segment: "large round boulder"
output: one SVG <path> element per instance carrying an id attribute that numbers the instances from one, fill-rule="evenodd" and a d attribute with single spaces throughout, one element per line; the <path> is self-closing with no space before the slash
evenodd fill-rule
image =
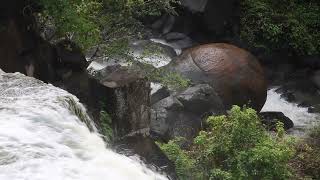
<path id="1" fill-rule="evenodd" d="M 208 84 L 213 87 L 216 92 L 221 99 L 226 109 L 228 109 L 233 105 L 240 105 L 238 106 L 248 105 L 259 111 L 260 111 L 266 101 L 267 91 L 267 84 L 262 67 L 254 56 L 245 50 L 229 44 L 219 43 L 214 44 L 210 44 L 198 46 L 187 50 L 181 55 L 164 68 L 170 71 L 179 72 L 186 78 L 190 79 L 193 84 Z"/>

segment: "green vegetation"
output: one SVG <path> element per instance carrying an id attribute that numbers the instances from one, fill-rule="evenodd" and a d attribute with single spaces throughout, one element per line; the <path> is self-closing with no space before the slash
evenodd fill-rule
<path id="1" fill-rule="evenodd" d="M 264 50 L 269 53 L 275 50 L 287 50 L 292 53 L 296 53 L 306 55 L 319 54 L 320 50 L 320 0 L 279 0 L 275 1 L 269 0 L 244 0 L 242 3 L 241 28 L 241 37 L 244 41 L 248 42 L 251 48 L 256 48 Z"/>
<path id="2" fill-rule="evenodd" d="M 189 155 L 188 151 L 182 150 L 179 145 L 178 146 L 180 140 L 184 140 L 177 138 L 179 139 L 172 140 L 167 143 L 168 144 L 157 143 L 163 152 L 165 152 L 169 159 L 175 164 L 176 168 L 176 172 L 179 178 L 183 180 L 193 179 L 197 179 L 194 177 L 196 177 L 200 178 L 201 174 L 198 170 L 196 166 L 196 160 L 189 156 Z"/>
<path id="3" fill-rule="evenodd" d="M 183 77 L 182 76 L 181 74 L 173 72 L 169 72 L 162 70 L 154 70 L 156 71 L 151 71 L 153 72 L 148 74 L 151 74 L 148 76 L 150 80 L 161 82 L 164 86 L 168 86 L 169 87 L 177 90 L 187 88 L 190 84 L 190 80 Z"/>
<path id="4" fill-rule="evenodd" d="M 249 179 L 288 179 L 292 176 L 291 171 L 288 165 L 289 160 L 294 156 L 293 140 L 284 136 L 283 124 L 278 124 L 276 135 L 270 135 L 263 127 L 254 109 L 246 108 L 241 109 L 240 107 L 234 106 L 227 116 L 209 117 L 207 121 L 209 128 L 205 131 L 201 131 L 199 135 L 194 139 L 194 144 L 187 150 L 182 150 L 175 141 L 171 141 L 167 144 L 160 144 L 161 148 L 176 165 L 177 171 L 180 179 L 237 179 L 241 179 L 245 180 Z"/>
<path id="5" fill-rule="evenodd" d="M 297 179 L 320 179 L 320 125 L 318 125 L 318 126 L 311 130 L 311 131 L 308 136 L 300 141 L 296 144 L 296 153 L 293 160 L 292 159 L 291 165 L 296 172 L 296 173 L 298 177 Z"/>
<path id="6" fill-rule="evenodd" d="M 114 136 L 112 126 L 112 120 L 110 116 L 106 111 L 102 110 L 101 112 L 100 110 L 100 117 L 101 129 L 101 133 L 104 137 L 105 140 L 109 142 L 113 140 L 114 138 Z"/>
<path id="7" fill-rule="evenodd" d="M 42 12 L 40 15 L 41 22 L 45 22 L 50 21 L 57 29 L 57 36 L 71 39 L 85 49 L 98 44 L 103 45 L 108 54 L 118 54 L 127 50 L 127 43 L 130 38 L 138 38 L 143 36 L 143 26 L 140 19 L 146 16 L 154 15 L 158 15 L 162 12 L 174 13 L 174 8 L 170 5 L 176 1 L 174 0 L 153 0 L 149 1 L 137 0 L 54 0 L 39 0 L 40 4 L 44 7 Z"/>
<path id="8" fill-rule="evenodd" d="M 97 45 L 101 48 L 108 57 L 124 58 L 130 62 L 135 58 L 130 54 L 129 41 L 133 39 L 141 39 L 146 32 L 140 20 L 148 16 L 154 16 L 159 15 L 163 12 L 174 14 L 175 12 L 172 4 L 177 3 L 177 0 L 152 0 L 148 1 L 140 0 L 54 0 L 39 0 L 41 4 L 44 8 L 38 19 L 45 27 L 47 23 L 55 25 L 57 31 L 56 38 L 65 38 L 74 41 L 84 50 Z M 151 80 L 161 81 L 165 85 L 169 85 L 175 88 L 186 87 L 189 82 L 176 73 L 164 73 L 154 69 L 146 65 L 142 67 L 147 73 L 147 77 Z M 160 48 L 154 48 L 158 46 L 149 46 L 142 55 L 157 54 Z"/>
<path id="9" fill-rule="evenodd" d="M 114 133 L 112 127 L 112 119 L 108 112 L 106 111 L 107 109 L 105 102 L 107 101 L 105 98 L 104 100 L 100 102 L 100 107 L 99 122 L 100 126 L 99 127 L 100 132 L 103 136 L 104 140 L 110 143 L 111 142 L 114 140 Z"/>

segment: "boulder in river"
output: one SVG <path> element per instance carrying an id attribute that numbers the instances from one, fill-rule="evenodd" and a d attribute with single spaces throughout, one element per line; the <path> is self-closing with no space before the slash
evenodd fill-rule
<path id="1" fill-rule="evenodd" d="M 229 44 L 219 43 L 214 44 L 208 44 L 195 47 L 187 50 L 181 55 L 164 68 L 168 70 L 181 73 L 183 77 L 190 79 L 193 84 L 208 84 L 211 86 L 221 99 L 226 109 L 228 109 L 233 105 L 240 105 L 238 106 L 248 105 L 258 111 L 260 111 L 266 101 L 267 89 L 267 84 L 262 67 L 254 56 L 245 50 Z"/>
<path id="2" fill-rule="evenodd" d="M 219 43 L 221 44 L 211 44 L 198 46 L 184 51 L 181 55 L 174 59 L 167 65 L 162 68 L 165 71 L 179 73 L 191 82 L 190 86 L 182 90 L 164 90 L 161 88 L 152 95 L 151 130 L 153 137 L 166 141 L 175 137 L 185 137 L 190 143 L 197 134 L 201 128 L 204 120 L 208 115 L 218 115 L 223 114 L 230 109 L 232 105 L 238 105 L 240 106 L 247 105 L 252 107 L 258 111 L 260 111 L 265 102 L 267 93 L 267 85 L 262 68 L 255 57 L 248 52 L 232 45 Z"/>

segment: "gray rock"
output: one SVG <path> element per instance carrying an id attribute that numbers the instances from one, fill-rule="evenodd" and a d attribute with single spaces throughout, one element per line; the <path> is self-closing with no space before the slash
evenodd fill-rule
<path id="1" fill-rule="evenodd" d="M 292 120 L 286 116 L 281 112 L 262 112 L 258 114 L 261 117 L 262 123 L 266 125 L 268 129 L 273 130 L 275 130 L 277 122 L 282 122 L 284 125 L 284 129 L 287 130 L 294 127 L 294 124 Z"/>
<path id="2" fill-rule="evenodd" d="M 218 95 L 210 85 L 206 84 L 199 84 L 192 87 L 190 87 L 186 90 L 178 95 L 177 97 L 180 102 L 184 105 L 185 109 L 186 110 L 193 113 L 203 115 L 203 113 L 208 112 L 215 113 L 219 113 L 223 112 L 224 108 L 223 104 L 219 96 Z"/>
<path id="3" fill-rule="evenodd" d="M 214 91 L 213 88 L 206 84 L 201 84 L 188 88 L 180 93 L 179 91 L 176 95 L 172 95 L 152 105 L 151 122 L 151 134 L 158 138 L 165 140 L 171 139 L 175 137 L 182 137 L 186 138 L 190 142 L 197 135 L 202 125 L 203 116 L 204 117 L 208 114 L 219 114 L 224 112 L 224 108 L 220 99 Z"/>
<path id="4" fill-rule="evenodd" d="M 130 44 L 130 55 L 132 55 L 135 59 L 137 61 L 151 65 L 156 68 L 159 68 L 166 65 L 171 62 L 173 58 L 177 56 L 176 52 L 172 47 L 167 44 L 158 42 L 151 40 L 138 40 L 140 41 L 135 41 L 131 43 Z"/>
<path id="5" fill-rule="evenodd" d="M 147 72 L 155 68 L 159 68 L 166 65 L 171 62 L 176 55 L 175 50 L 169 46 L 148 40 L 138 40 L 130 43 L 130 50 L 128 54 L 129 58 L 125 59 L 124 57 L 113 58 L 103 57 L 97 57 L 93 59 L 91 63 L 87 69 L 89 73 L 93 78 L 98 80 L 99 82 L 107 87 L 113 88 L 122 87 L 136 81 L 136 80 L 146 78 Z"/>
<path id="6" fill-rule="evenodd" d="M 166 14 L 162 16 L 158 19 L 151 25 L 152 29 L 158 31 L 160 33 L 165 34 L 171 31 L 173 27 L 176 20 L 175 16 L 167 14 Z"/>
<path id="7" fill-rule="evenodd" d="M 194 84 L 209 84 L 218 94 L 226 108 L 228 109 L 235 105 L 243 106 L 244 105 L 249 105 L 258 111 L 260 111 L 265 102 L 267 93 L 267 82 L 265 78 L 263 69 L 256 58 L 246 50 L 237 47 L 230 44 L 218 43 L 213 44 L 209 44 L 197 46 L 186 50 L 179 56 L 172 61 L 172 62 L 163 68 L 166 70 L 172 72 L 178 72 L 185 78 L 190 80 Z"/>
<path id="8" fill-rule="evenodd" d="M 168 88 L 164 86 L 163 86 L 159 83 L 151 83 L 151 105 L 154 104 L 159 101 L 169 96 L 170 96 L 170 92 Z"/>
<path id="9" fill-rule="evenodd" d="M 176 119 L 172 118 L 175 116 L 175 112 L 179 112 L 179 110 L 183 110 L 183 106 L 177 99 L 172 96 L 170 96 L 160 101 L 152 106 L 151 115 L 151 123 L 150 127 L 151 133 L 160 138 L 168 140 L 168 139 L 172 138 L 172 135 L 170 135 L 171 129 Z"/>
<path id="10" fill-rule="evenodd" d="M 234 46 L 226 44 L 213 44 L 209 45 L 205 45 L 187 50 L 162 69 L 172 72 L 177 72 L 191 81 L 191 86 L 183 90 L 178 90 L 172 91 L 170 88 L 170 96 L 159 101 L 154 100 L 152 105 L 151 126 L 151 134 L 160 139 L 167 140 L 177 137 L 184 137 L 190 142 L 198 133 L 202 126 L 204 118 L 209 115 L 216 115 L 223 114 L 234 104 L 241 106 L 250 103 L 259 111 L 264 103 L 266 96 L 266 87 L 264 75 L 262 69 L 255 58 L 247 52 Z"/>
<path id="11" fill-rule="evenodd" d="M 151 138 L 139 135 L 134 135 L 136 136 L 132 136 L 124 138 L 117 142 L 115 142 L 115 147 L 116 151 L 127 156 L 133 156 L 138 155 L 143 158 L 141 160 L 145 162 L 149 168 L 153 169 L 157 172 L 163 172 L 167 175 L 170 180 L 173 180 L 178 179 L 176 174 L 174 165 L 168 158 L 164 153 L 156 144 Z"/>
<path id="12" fill-rule="evenodd" d="M 91 63 L 87 69 L 89 74 L 95 79 L 99 81 L 102 84 L 107 87 L 112 88 L 122 87 L 145 77 L 145 72 L 143 72 L 141 67 L 141 63 L 138 62 L 128 61 L 124 59 L 119 59 L 119 60 L 104 58 L 99 58 L 92 62 Z"/>
<path id="13" fill-rule="evenodd" d="M 181 4 L 186 7 L 192 11 L 197 12 L 204 12 L 205 9 L 207 4 L 208 0 L 181 0 Z"/>

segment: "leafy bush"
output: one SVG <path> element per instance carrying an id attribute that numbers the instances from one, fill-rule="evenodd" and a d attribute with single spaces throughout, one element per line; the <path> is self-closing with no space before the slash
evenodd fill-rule
<path id="1" fill-rule="evenodd" d="M 161 149 L 161 150 L 165 152 L 169 159 L 175 164 L 176 170 L 178 177 L 182 180 L 188 180 L 198 176 L 197 173 L 197 169 L 195 165 L 196 164 L 195 160 L 190 157 L 189 156 L 187 151 L 182 150 L 178 144 L 181 139 L 175 139 L 177 140 L 172 140 L 167 143 L 168 144 L 157 143 Z"/>
<path id="2" fill-rule="evenodd" d="M 57 29 L 59 37 L 66 37 L 74 41 L 85 49 L 98 44 L 104 44 L 108 54 L 123 52 L 127 43 L 126 42 L 133 36 L 138 38 L 142 31 L 143 26 L 139 20 L 142 17 L 149 15 L 158 15 L 162 12 L 174 13 L 174 8 L 170 5 L 176 1 L 174 0 L 153 0 L 149 1 L 139 0 L 53 0 L 38 0 L 43 7 L 43 10 L 40 16 L 43 21 L 51 21 Z"/>
<path id="3" fill-rule="evenodd" d="M 269 0 L 242 0 L 241 31 L 241 38 L 249 43 L 252 48 L 257 48 L 269 51 L 285 49 L 295 53 L 312 55 L 310 54 L 319 54 L 320 50 L 320 1 L 316 0 L 279 0 L 275 1 Z"/>
<path id="4" fill-rule="evenodd" d="M 75 42 L 84 50 L 96 45 L 100 47 L 108 57 L 124 58 L 130 61 L 138 57 L 133 57 L 129 51 L 129 41 L 132 39 L 136 39 L 143 38 L 144 31 L 144 27 L 140 20 L 141 19 L 147 16 L 154 16 L 159 15 L 163 12 L 171 13 L 175 13 L 174 9 L 172 5 L 178 1 L 176 0 L 152 0 L 148 1 L 140 0 L 38 0 L 43 7 L 43 9 L 39 16 L 39 22 L 45 27 L 48 23 L 57 28 L 56 38 L 65 38 Z M 148 66 L 144 66 L 144 70 L 148 72 L 147 76 L 151 80 L 161 81 L 165 85 L 171 85 L 177 87 L 184 87 L 188 86 L 188 81 L 184 79 L 177 73 L 166 73 L 160 72 Z M 154 52 L 155 47 L 146 48 L 146 54 L 151 48 Z"/>
<path id="5" fill-rule="evenodd" d="M 194 162 L 194 166 L 199 172 L 193 175 L 194 179 L 241 179 L 245 180 L 250 179 L 287 179 L 292 176 L 288 163 L 293 154 L 293 144 L 291 139 L 287 139 L 283 137 L 283 124 L 278 126 L 278 132 L 275 137 L 271 135 L 263 128 L 255 111 L 249 108 L 243 108 L 242 111 L 240 107 L 234 106 L 227 116 L 209 117 L 207 121 L 209 126 L 208 131 L 201 131 L 199 135 L 194 139 L 194 143 L 188 151 L 178 149 L 179 145 L 172 145 L 173 142 L 169 142 L 171 145 L 161 145 L 162 150 L 166 153 L 174 151 L 174 154 L 169 153 L 169 157 L 173 162 L 177 162 L 176 158 L 180 158 L 182 152 L 189 162 Z M 190 173 L 190 169 L 184 169 L 180 164 L 178 165 L 179 172 L 186 172 Z M 183 175 L 180 179 L 185 179 Z"/>
<path id="6" fill-rule="evenodd" d="M 296 148 L 296 154 L 293 159 L 291 163 L 292 166 L 298 176 L 299 179 L 320 179 L 320 125 L 311 130 L 311 131 L 306 138 L 302 139 L 301 141 L 297 143 Z"/>

